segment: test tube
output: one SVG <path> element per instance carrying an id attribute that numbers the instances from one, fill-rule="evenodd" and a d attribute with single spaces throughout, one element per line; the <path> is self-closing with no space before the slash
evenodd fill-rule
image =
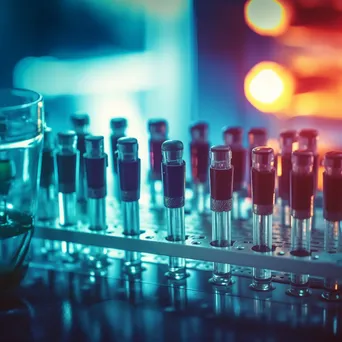
<path id="1" fill-rule="evenodd" d="M 162 177 L 161 173 L 162 153 L 162 146 L 163 142 L 167 140 L 168 132 L 168 125 L 166 120 L 160 119 L 152 119 L 148 121 L 148 128 L 150 135 L 149 144 L 150 166 L 149 178 L 151 201 L 152 207 L 158 208 L 163 206 L 160 202 L 161 196 L 160 196 L 162 188 L 161 183 Z"/>
<path id="2" fill-rule="evenodd" d="M 246 161 L 246 157 L 247 153 L 245 148 L 243 148 L 242 140 L 243 136 L 243 129 L 240 127 L 223 127 L 223 138 L 225 145 L 230 146 L 232 154 L 232 164 L 234 168 L 233 191 L 233 197 L 232 218 L 235 220 L 242 219 L 243 217 L 242 209 L 241 209 L 244 196 L 243 195 L 243 191 L 245 187 Z"/>
<path id="3" fill-rule="evenodd" d="M 78 176 L 79 178 L 77 192 L 77 200 L 82 203 L 85 203 L 87 198 L 86 199 L 87 186 L 85 172 L 85 168 L 84 163 L 83 156 L 86 151 L 85 142 L 85 138 L 88 133 L 90 119 L 88 114 L 82 113 L 76 113 L 71 115 L 71 119 L 75 133 L 76 131 L 77 138 L 77 148 L 79 152 L 79 172 Z"/>
<path id="4" fill-rule="evenodd" d="M 323 174 L 323 200 L 324 206 L 323 215 L 326 223 L 325 232 L 325 241 L 324 246 L 327 253 L 342 253 L 342 202 L 341 198 L 342 190 L 342 152 L 337 152 L 333 151 L 325 154 L 324 161 L 324 166 L 325 170 Z M 341 279 L 325 279 L 325 290 L 321 297 L 329 301 L 336 301 L 342 299 L 342 276 Z"/>
<path id="5" fill-rule="evenodd" d="M 77 220 L 76 213 L 76 197 L 77 177 L 79 166 L 79 153 L 76 148 L 77 138 L 75 131 L 58 132 L 57 139 L 58 149 L 56 155 L 57 176 L 58 182 L 58 192 L 59 214 L 59 223 L 63 226 L 68 226 L 75 225 Z"/>
<path id="6" fill-rule="evenodd" d="M 313 168 L 314 158 L 313 153 L 307 150 L 297 150 L 292 153 L 292 170 L 290 178 L 291 190 L 290 194 L 291 218 L 291 254 L 298 257 L 309 257 L 310 255 L 311 234 L 313 210 L 314 190 L 314 175 Z M 310 294 L 309 285 L 309 275 L 301 274 L 291 274 L 290 279 L 290 289 L 288 290 L 288 294 L 298 297 L 306 296 Z"/>
<path id="7" fill-rule="evenodd" d="M 232 157 L 232 153 L 229 146 L 218 146 L 220 145 L 211 147 L 210 154 L 211 159 L 210 170 L 210 200 L 212 215 L 212 246 L 220 248 L 227 248 L 231 246 L 231 229 L 232 231 L 231 222 L 232 198 L 233 190 L 233 168 L 231 164 Z M 213 275 L 210 281 L 216 285 L 228 285 L 232 284 L 231 265 L 223 263 L 214 263 Z"/>
<path id="8" fill-rule="evenodd" d="M 192 209 L 196 212 L 202 214 L 207 210 L 208 188 L 208 179 L 209 157 L 208 128 L 208 124 L 204 122 L 199 122 L 191 126 L 190 130 L 191 134 L 190 152 L 191 158 L 191 170 L 193 185 L 193 198 Z"/>
<path id="9" fill-rule="evenodd" d="M 56 199 L 55 176 L 54 153 L 54 148 L 53 133 L 51 127 L 46 127 L 44 133 L 44 143 L 42 153 L 41 170 L 40 179 L 40 183 L 39 200 L 41 204 L 38 209 L 38 216 L 39 220 L 44 221 L 54 220 L 56 217 Z"/>
<path id="10" fill-rule="evenodd" d="M 87 203 L 88 209 L 87 216 L 89 220 L 89 230 L 102 231 L 107 230 L 106 217 L 106 197 L 107 193 L 106 170 L 108 163 L 108 158 L 106 153 L 104 153 L 104 137 L 88 135 L 85 138 L 86 153 L 84 155 L 85 171 L 87 183 Z M 91 269 L 96 270 L 102 269 L 108 265 L 107 260 L 107 249 L 99 247 L 91 246 L 89 249 L 88 261 Z"/>
<path id="11" fill-rule="evenodd" d="M 283 225 L 290 226 L 291 214 L 289 202 L 290 200 L 290 175 L 292 168 L 292 155 L 293 145 L 297 140 L 297 132 L 294 130 L 288 130 L 280 133 L 280 155 L 278 169 L 278 194 L 281 201 L 281 217 Z"/>
<path id="12" fill-rule="evenodd" d="M 90 230 L 104 230 L 107 228 L 106 219 L 106 197 L 107 193 L 106 170 L 108 163 L 108 158 L 106 153 L 104 153 L 104 136 L 95 136 L 89 135 L 85 137 L 86 152 L 84 158 L 87 183 L 88 210 L 89 226 Z"/>
<path id="13" fill-rule="evenodd" d="M 272 148 L 262 146 L 264 147 L 257 147 L 252 150 L 251 186 L 252 190 L 253 216 L 253 250 L 262 253 L 272 253 L 272 216 L 274 207 L 275 195 L 275 179 L 274 156 L 274 152 Z M 251 289 L 258 291 L 268 291 L 273 289 L 272 282 L 272 277 L 271 270 L 253 268 L 253 281 L 251 285 Z"/>
<path id="14" fill-rule="evenodd" d="M 183 159 L 183 142 L 176 140 L 167 140 L 162 145 L 162 175 L 164 194 L 164 205 L 166 209 L 167 240 L 177 243 L 184 243 L 185 239 L 185 226 L 184 215 L 185 193 L 185 163 Z M 169 269 L 167 276 L 170 278 L 178 280 L 185 278 L 187 276 L 186 271 L 186 261 L 184 258 L 176 257 L 170 257 L 169 264 Z"/>
<path id="15" fill-rule="evenodd" d="M 298 149 L 301 150 L 307 150 L 312 152 L 313 154 L 314 161 L 313 162 L 314 183 L 314 188 L 315 194 L 317 189 L 318 175 L 319 163 L 318 146 L 318 137 L 319 135 L 317 130 L 313 129 L 303 129 L 299 132 L 298 141 Z"/>
<path id="16" fill-rule="evenodd" d="M 119 139 L 117 144 L 118 152 L 118 171 L 121 194 L 121 200 L 124 234 L 128 236 L 138 236 L 140 232 L 139 203 L 140 195 L 140 177 L 141 169 L 140 160 L 138 156 L 138 143 L 136 138 L 123 137 Z M 141 258 L 140 253 L 137 252 L 125 251 L 125 271 L 131 274 L 135 274 L 141 271 Z"/>

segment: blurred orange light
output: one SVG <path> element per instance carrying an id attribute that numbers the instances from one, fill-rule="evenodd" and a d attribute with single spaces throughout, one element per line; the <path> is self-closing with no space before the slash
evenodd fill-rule
<path id="1" fill-rule="evenodd" d="M 272 36 L 278 36 L 284 33 L 288 27 L 290 22 L 290 10 L 288 6 L 285 6 L 285 4 L 278 0 L 250 0 L 246 2 L 244 10 L 245 20 L 248 25 L 252 30 L 261 35 Z"/>
<path id="2" fill-rule="evenodd" d="M 245 95 L 247 99 L 254 107 L 263 112 L 267 113 L 278 112 L 284 109 L 290 104 L 294 91 L 294 81 L 290 72 L 282 66 L 273 62 L 261 62 L 252 68 L 246 76 L 245 78 L 244 87 Z"/>

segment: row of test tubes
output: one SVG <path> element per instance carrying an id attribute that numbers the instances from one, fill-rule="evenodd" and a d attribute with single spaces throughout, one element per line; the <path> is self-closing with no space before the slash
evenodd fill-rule
<path id="1" fill-rule="evenodd" d="M 309 257 L 310 251 L 314 196 L 316 192 L 318 163 L 317 144 L 318 133 L 313 130 L 303 130 L 298 134 L 292 130 L 280 134 L 281 158 L 276 158 L 272 148 L 266 146 L 267 134 L 264 129 L 252 129 L 248 132 L 249 150 L 243 148 L 242 141 L 243 130 L 239 128 L 223 128 L 224 145 L 210 147 L 208 140 L 208 125 L 202 122 L 191 126 L 191 169 L 195 209 L 205 210 L 205 200 L 198 201 L 209 193 L 212 216 L 212 245 L 216 248 L 231 248 L 232 215 L 235 200 L 238 204 L 241 192 L 245 189 L 252 200 L 253 224 L 253 249 L 258 253 L 272 253 L 272 218 L 275 200 L 276 161 L 280 160 L 282 171 L 278 179 L 278 195 L 289 207 L 291 231 L 291 253 L 299 257 Z M 88 135 L 89 119 L 88 115 L 73 115 L 72 120 L 76 130 L 57 134 L 58 151 L 53 150 L 50 128 L 45 131 L 41 185 L 48 199 L 55 174 L 57 178 L 59 213 L 59 223 L 63 226 L 75 225 L 77 220 L 76 191 L 79 182 L 78 200 L 88 202 L 89 229 L 106 230 L 106 168 L 109 160 L 104 152 L 104 137 Z M 151 120 L 148 125 L 150 133 L 149 147 L 150 153 L 150 179 L 152 205 L 158 205 L 156 182 L 162 182 L 163 206 L 166 210 L 167 240 L 174 242 L 185 242 L 184 208 L 185 202 L 185 162 L 183 158 L 183 142 L 168 139 L 168 129 L 166 120 Z M 129 236 L 139 235 L 140 161 L 138 157 L 138 143 L 136 138 L 124 138 L 127 121 L 122 118 L 116 118 L 111 121 L 112 133 L 111 138 L 112 146 L 113 172 L 118 181 L 118 193 L 122 206 L 124 233 Z M 330 152 L 324 157 L 324 217 L 327 223 L 325 238 L 325 248 L 328 253 L 339 252 L 341 248 L 341 212 L 339 197 L 340 192 L 331 191 L 341 185 L 342 153 Z M 255 269 L 251 287 L 259 292 L 273 290 L 271 270 Z M 230 285 L 232 281 L 230 264 L 214 264 L 212 282 L 217 285 Z M 309 275 L 292 275 L 290 294 L 304 296 L 309 294 Z M 185 258 L 170 257 L 168 277 L 181 280 L 187 276 Z M 340 299 L 340 283 L 336 280 L 326 280 L 325 299 Z M 140 253 L 126 252 L 126 266 L 133 272 L 141 270 Z M 299 150 L 292 151 L 296 140 L 299 140 Z"/>

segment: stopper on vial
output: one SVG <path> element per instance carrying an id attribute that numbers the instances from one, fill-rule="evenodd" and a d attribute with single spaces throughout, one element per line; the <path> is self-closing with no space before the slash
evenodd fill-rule
<path id="1" fill-rule="evenodd" d="M 317 149 L 318 131 L 315 129 L 304 129 L 299 132 L 299 139 L 298 137 L 299 145 L 299 149 L 312 151 L 313 153 L 317 153 Z"/>
<path id="2" fill-rule="evenodd" d="M 311 172 L 313 167 L 314 160 L 314 156 L 312 152 L 307 150 L 297 150 L 292 153 L 292 169 L 295 173 L 301 170 L 307 172 Z"/>
<path id="3" fill-rule="evenodd" d="M 183 155 L 183 151 L 184 147 L 182 142 L 178 140 L 168 140 L 163 143 L 161 148 L 163 157 L 163 162 L 167 164 L 170 163 L 175 163 L 180 164 L 184 161 L 182 159 Z"/>
<path id="4" fill-rule="evenodd" d="M 330 151 L 332 152 L 327 152 L 324 157 L 323 164 L 325 168 L 325 171 L 330 175 L 334 174 L 335 175 L 342 175 L 342 152 L 338 151 Z"/>
<path id="5" fill-rule="evenodd" d="M 125 118 L 121 117 L 116 117 L 118 118 L 113 118 L 110 120 L 110 124 L 111 130 L 112 130 L 114 134 L 118 131 L 124 131 L 127 127 L 127 121 Z"/>
<path id="6" fill-rule="evenodd" d="M 211 167 L 214 168 L 221 168 L 219 169 L 226 168 L 231 168 L 231 166 L 232 152 L 230 147 L 225 145 L 216 145 L 211 147 L 210 152 Z"/>
<path id="7" fill-rule="evenodd" d="M 102 136 L 97 136 L 90 135 L 86 136 L 85 141 L 86 152 L 88 156 L 93 158 L 102 157 L 104 153 L 104 137 Z"/>
<path id="8" fill-rule="evenodd" d="M 295 143 L 297 140 L 297 132 L 294 130 L 288 130 L 280 133 L 280 147 L 282 154 L 292 153 L 293 143 Z"/>
<path id="9" fill-rule="evenodd" d="M 223 139 L 226 145 L 232 146 L 233 145 L 237 146 L 238 145 L 242 145 L 243 133 L 243 129 L 240 127 L 224 127 L 223 130 Z"/>
<path id="10" fill-rule="evenodd" d="M 76 151 L 77 140 L 77 136 L 75 131 L 69 130 L 70 131 L 60 132 L 57 135 L 57 143 L 60 149 L 63 150 L 68 150 L 72 152 Z"/>
<path id="11" fill-rule="evenodd" d="M 199 122 L 195 124 L 194 124 L 190 127 L 190 131 L 191 135 L 193 141 L 207 141 L 208 137 L 208 124 L 205 122 Z"/>
<path id="12" fill-rule="evenodd" d="M 88 124 L 89 126 L 90 120 L 89 115 L 85 113 L 75 113 L 71 115 L 71 121 L 73 124 L 74 128 L 77 133 L 86 133 L 87 129 Z"/>
<path id="13" fill-rule="evenodd" d="M 53 139 L 53 133 L 52 128 L 48 127 L 45 127 L 44 134 L 44 149 L 52 149 L 54 144 Z"/>
<path id="14" fill-rule="evenodd" d="M 117 147 L 119 160 L 137 160 L 138 158 L 138 142 L 136 138 L 128 137 L 123 137 L 119 139 L 118 140 Z"/>
<path id="15" fill-rule="evenodd" d="M 266 145 L 267 141 L 267 133 L 266 129 L 262 128 L 253 128 L 249 130 L 248 135 L 249 145 L 252 146 L 256 147 L 257 146 L 262 146 Z"/>
<path id="16" fill-rule="evenodd" d="M 257 147 L 253 148 L 252 153 L 252 167 L 257 170 L 260 171 L 270 171 L 273 169 L 274 165 L 274 151 L 272 148 L 265 146 L 259 146 L 261 147 Z"/>
<path id="17" fill-rule="evenodd" d="M 166 120 L 162 119 L 150 119 L 148 122 L 148 129 L 150 133 L 152 139 L 159 139 L 166 138 L 166 137 L 168 133 L 168 125 Z"/>

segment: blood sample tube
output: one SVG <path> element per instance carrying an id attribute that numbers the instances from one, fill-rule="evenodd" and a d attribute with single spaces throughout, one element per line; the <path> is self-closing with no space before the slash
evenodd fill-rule
<path id="1" fill-rule="evenodd" d="M 118 153 L 118 171 L 121 194 L 121 200 L 124 234 L 128 236 L 138 236 L 140 233 L 139 208 L 140 190 L 140 175 L 141 171 L 140 160 L 138 157 L 138 143 L 136 138 L 124 138 L 124 137 L 119 139 L 117 143 Z M 141 271 L 141 258 L 140 253 L 127 251 L 129 252 L 125 252 L 125 272 L 132 274 Z"/>
<path id="2" fill-rule="evenodd" d="M 78 176 L 79 178 L 77 192 L 77 200 L 80 202 L 85 202 L 87 198 L 86 199 L 87 186 L 85 174 L 85 170 L 83 156 L 86 151 L 85 142 L 85 138 L 88 133 L 90 119 L 88 114 L 78 113 L 71 115 L 71 120 L 73 124 L 77 137 L 77 148 L 79 152 L 79 172 Z"/>
<path id="3" fill-rule="evenodd" d="M 77 177 L 79 166 L 79 153 L 76 148 L 77 142 L 77 137 L 74 131 L 59 132 L 57 137 L 58 149 L 56 155 L 57 174 L 58 184 L 59 219 L 60 226 L 68 226 L 76 224 L 76 199 Z"/>
<path id="4" fill-rule="evenodd" d="M 211 159 L 210 172 L 210 200 L 212 215 L 212 244 L 214 247 L 227 248 L 231 246 L 231 215 L 232 205 L 233 183 L 233 168 L 231 164 L 232 154 L 229 146 L 212 146 L 210 152 Z M 231 270 L 230 264 L 214 263 L 213 277 L 211 278 L 211 282 L 216 285 L 229 285 L 232 283 Z"/>
<path id="5" fill-rule="evenodd" d="M 307 150 L 312 152 L 313 154 L 314 160 L 313 165 L 314 179 L 315 181 L 314 186 L 315 194 L 317 189 L 318 175 L 319 164 L 318 145 L 318 131 L 314 129 L 304 129 L 299 132 L 298 141 L 298 146 L 299 150 Z"/>
<path id="6" fill-rule="evenodd" d="M 87 183 L 87 203 L 88 209 L 87 216 L 89 220 L 89 229 L 99 231 L 106 230 L 107 226 L 106 221 L 106 197 L 107 193 L 106 170 L 108 163 L 108 159 L 107 154 L 104 153 L 104 137 L 88 135 L 85 138 L 86 153 L 84 155 L 85 171 Z M 87 259 L 89 267 L 94 270 L 102 269 L 108 265 L 107 258 L 107 249 L 99 247 L 92 246 L 86 249 L 90 251 Z"/>
<path id="7" fill-rule="evenodd" d="M 290 199 L 290 175 L 292 168 L 292 155 L 293 145 L 297 139 L 297 132 L 294 130 L 290 130 L 280 133 L 280 150 L 278 170 L 278 194 L 281 201 L 281 217 L 283 225 L 290 226 L 290 221 L 291 215 L 289 203 Z"/>
<path id="8" fill-rule="evenodd" d="M 268 253 L 272 252 L 272 219 L 275 197 L 275 179 L 274 156 L 274 152 L 272 148 L 268 147 L 257 147 L 252 150 L 252 160 L 251 177 L 253 212 L 253 250 L 262 253 Z M 253 281 L 251 285 L 251 289 L 258 291 L 268 291 L 273 289 L 272 284 L 272 277 L 271 270 L 261 269 L 253 269 Z"/>
<path id="9" fill-rule="evenodd" d="M 206 208 L 208 193 L 208 179 L 209 157 L 208 129 L 208 124 L 204 122 L 200 122 L 191 126 L 190 130 L 191 134 L 190 152 L 191 154 L 191 170 L 193 185 L 193 198 L 192 209 L 199 213 L 204 213 L 207 208 Z"/>
<path id="10" fill-rule="evenodd" d="M 168 128 L 167 121 L 162 119 L 152 119 L 148 121 L 148 128 L 150 135 L 149 145 L 150 165 L 149 179 L 151 200 L 152 206 L 157 208 L 162 207 L 160 194 L 162 189 L 161 183 L 162 177 L 161 173 L 162 153 L 162 149 L 161 149 L 163 142 L 167 140 Z"/>
<path id="11" fill-rule="evenodd" d="M 167 140 L 162 145 L 162 175 L 164 194 L 164 205 L 166 209 L 167 239 L 174 242 L 185 242 L 184 204 L 185 200 L 185 163 L 183 159 L 183 142 L 176 140 Z M 169 266 L 169 270 L 167 274 L 170 278 L 179 280 L 186 277 L 186 262 L 184 258 L 176 257 L 170 257 Z"/>
<path id="12" fill-rule="evenodd" d="M 56 190 L 54 156 L 54 143 L 52 133 L 52 129 L 46 126 L 44 133 L 44 142 L 42 154 L 40 181 L 39 201 L 40 203 L 38 210 L 38 219 L 42 221 L 55 220 L 57 212 L 56 201 Z"/>
<path id="13" fill-rule="evenodd" d="M 104 230 L 107 228 L 106 221 L 106 197 L 107 193 L 106 170 L 108 163 L 108 158 L 106 153 L 104 153 L 104 136 L 95 136 L 89 135 L 85 137 L 86 151 L 84 155 L 85 169 L 88 188 L 87 190 L 89 227 L 93 230 Z"/>
<path id="14" fill-rule="evenodd" d="M 224 127 L 223 130 L 223 137 L 225 145 L 230 146 L 232 154 L 232 164 L 234 168 L 233 191 L 233 202 L 232 215 L 233 219 L 240 219 L 244 216 L 241 211 L 242 203 L 244 196 L 243 191 L 245 187 L 246 161 L 246 157 L 247 153 L 242 144 L 243 133 L 243 129 L 240 127 L 230 127 L 232 128 Z"/>
<path id="15" fill-rule="evenodd" d="M 323 191 L 324 207 L 323 213 L 326 224 L 325 231 L 325 242 L 324 244 L 326 253 L 342 253 L 342 202 L 341 198 L 342 190 L 342 152 L 329 152 L 325 154 L 324 161 L 324 166 L 325 170 L 323 174 Z M 325 279 L 325 290 L 322 295 L 324 299 L 331 301 L 342 300 L 342 279 Z"/>
<path id="16" fill-rule="evenodd" d="M 314 157 L 312 152 L 307 150 L 297 150 L 292 153 L 292 170 L 290 178 L 291 189 L 290 194 L 291 218 L 291 254 L 298 257 L 306 257 L 310 256 L 311 231 L 312 224 L 314 193 L 314 176 L 313 167 Z M 288 294 L 298 297 L 308 296 L 310 293 L 308 286 L 309 284 L 309 275 L 297 274 L 291 274 L 291 282 Z"/>

